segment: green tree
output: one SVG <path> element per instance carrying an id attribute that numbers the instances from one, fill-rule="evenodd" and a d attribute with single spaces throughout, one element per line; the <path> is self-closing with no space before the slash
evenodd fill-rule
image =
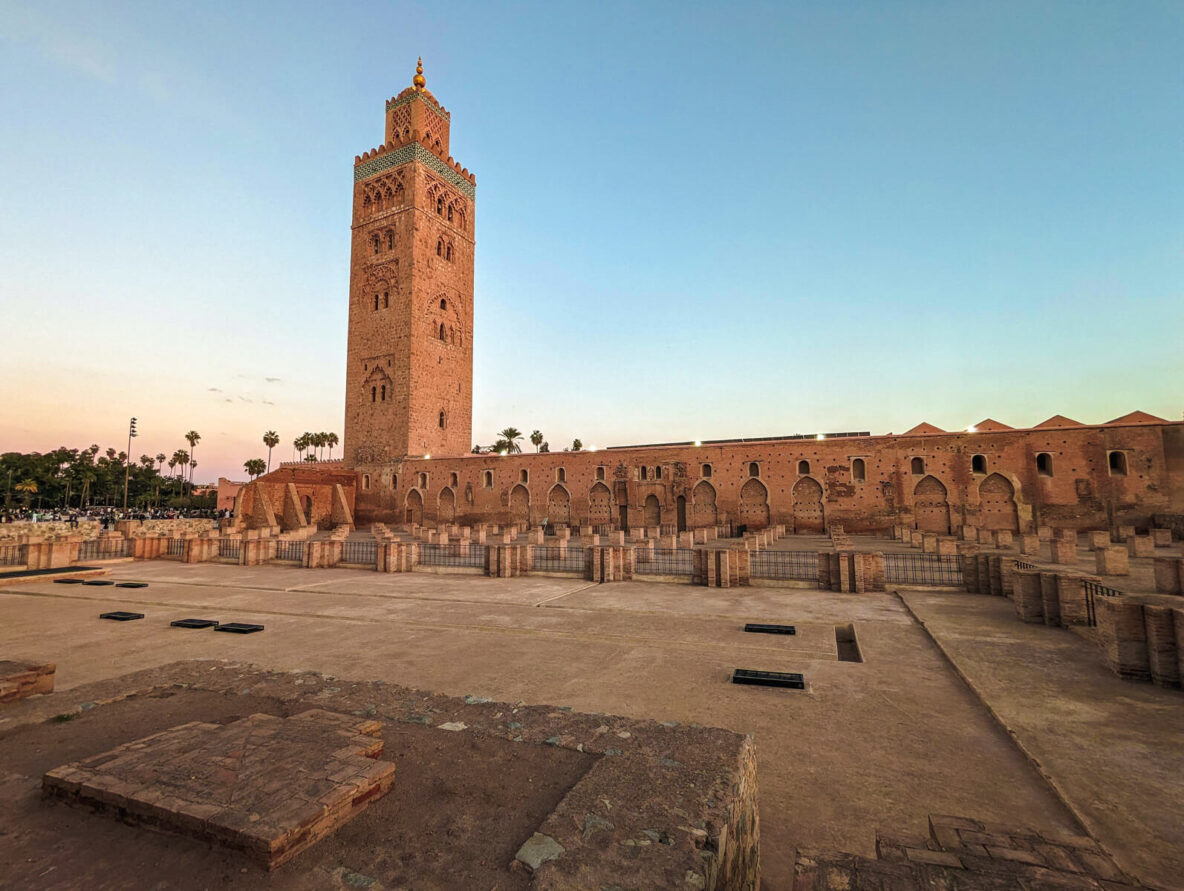
<path id="1" fill-rule="evenodd" d="M 201 440 L 201 436 L 196 430 L 191 430 L 186 433 L 184 437 L 190 445 L 191 455 L 195 455 L 196 444 Z M 190 475 L 190 488 L 192 491 L 192 475 Z M 192 467 L 196 467 L 195 463 Z"/>
<path id="2" fill-rule="evenodd" d="M 540 452 L 540 447 L 544 440 L 544 435 L 537 429 L 531 433 L 530 438 L 531 443 L 536 447 L 536 453 Z"/>
<path id="3" fill-rule="evenodd" d="M 573 439 L 572 450 L 577 452 L 583 450 L 583 443 L 579 438 Z"/>
<path id="4" fill-rule="evenodd" d="M 263 436 L 262 441 L 268 447 L 267 468 L 266 472 L 270 472 L 270 464 L 272 449 L 281 442 L 278 434 L 274 431 L 267 431 Z"/>
<path id="5" fill-rule="evenodd" d="M 13 487 L 14 491 L 22 494 L 27 509 L 33 496 L 37 494 L 39 490 L 37 482 L 33 479 L 29 478 L 16 483 Z"/>
<path id="6" fill-rule="evenodd" d="M 521 453 L 521 448 L 519 442 L 522 438 L 523 434 L 516 428 L 512 427 L 508 427 L 499 433 L 500 438 L 499 445 L 504 446 L 504 451 L 508 454 Z"/>

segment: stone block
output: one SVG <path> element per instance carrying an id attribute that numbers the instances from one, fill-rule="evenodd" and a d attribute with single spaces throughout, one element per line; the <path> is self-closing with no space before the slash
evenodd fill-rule
<path id="1" fill-rule="evenodd" d="M 1172 530 L 1169 528 L 1154 528 L 1150 532 L 1155 547 L 1169 547 L 1172 543 Z"/>
<path id="2" fill-rule="evenodd" d="M 1133 557 L 1152 557 L 1154 554 L 1154 542 L 1150 536 L 1141 536 L 1135 535 L 1127 538 L 1126 543 L 1129 555 Z"/>
<path id="3" fill-rule="evenodd" d="M 937 553 L 937 546 L 938 538 L 935 533 L 922 533 L 922 551 L 925 553 Z"/>
<path id="4" fill-rule="evenodd" d="M 977 527 L 968 525 L 961 526 L 961 536 L 963 541 L 978 542 L 978 531 Z"/>
<path id="5" fill-rule="evenodd" d="M 1098 596 L 1093 600 L 1097 624 L 1097 640 L 1106 658 L 1107 664 L 1114 673 L 1123 678 L 1146 679 L 1151 678 L 1143 604 L 1125 597 Z"/>
<path id="6" fill-rule="evenodd" d="M 1093 530 L 1088 533 L 1089 550 L 1095 551 L 1110 547 L 1112 542 L 1109 530 Z"/>
<path id="7" fill-rule="evenodd" d="M 1040 573 L 1033 570 L 1014 570 L 1014 602 L 1017 613 L 1022 621 L 1030 623 L 1044 623 L 1044 603 Z"/>
<path id="8" fill-rule="evenodd" d="M 1173 557 L 1156 557 L 1153 561 L 1153 567 L 1156 593 L 1179 595 L 1184 593 L 1184 559 Z"/>
<path id="9" fill-rule="evenodd" d="M 1124 524 L 1118 526 L 1117 531 L 1116 541 L 1125 543 L 1128 539 L 1133 538 L 1136 534 L 1136 528 L 1134 525 Z"/>
<path id="10" fill-rule="evenodd" d="M 1077 557 L 1077 548 L 1076 539 L 1070 540 L 1062 538 L 1055 538 L 1050 541 L 1051 557 L 1051 562 L 1055 564 L 1075 564 Z"/>
<path id="11" fill-rule="evenodd" d="M 1098 575 L 1107 576 L 1129 576 L 1129 557 L 1127 548 L 1120 546 L 1110 546 L 1095 551 L 1095 570 Z"/>
<path id="12" fill-rule="evenodd" d="M 952 556 L 957 554 L 957 549 L 958 543 L 955 539 L 942 538 L 937 540 L 936 554 L 944 556 Z"/>
<path id="13" fill-rule="evenodd" d="M 1170 607 L 1161 605 L 1145 604 L 1143 610 L 1148 654 L 1149 668 L 1153 681 L 1158 685 L 1170 687 L 1179 687 L 1181 682 L 1178 650 L 1174 625 L 1176 610 Z"/>
<path id="14" fill-rule="evenodd" d="M 1045 624 L 1054 627 L 1058 627 L 1062 625 L 1060 610 L 1059 588 L 1057 574 L 1049 571 L 1039 571 L 1041 600 L 1043 605 L 1043 615 Z"/>
<path id="15" fill-rule="evenodd" d="M 1039 525 L 1037 528 L 1037 535 L 1041 541 L 1050 541 L 1053 536 L 1053 531 L 1051 526 L 1047 525 Z"/>
<path id="16" fill-rule="evenodd" d="M 1084 588 L 1084 577 L 1073 574 L 1056 573 L 1057 596 L 1061 623 L 1066 626 L 1087 624 L 1088 619 L 1086 599 Z"/>
<path id="17" fill-rule="evenodd" d="M 1038 555 L 1040 551 L 1040 541 L 1038 535 L 1034 533 L 1026 533 L 1019 536 L 1019 550 L 1022 555 Z"/>
<path id="18" fill-rule="evenodd" d="M 995 533 L 995 543 L 997 548 L 1010 548 L 1013 544 L 1013 533 L 1009 530 L 997 530 Z"/>

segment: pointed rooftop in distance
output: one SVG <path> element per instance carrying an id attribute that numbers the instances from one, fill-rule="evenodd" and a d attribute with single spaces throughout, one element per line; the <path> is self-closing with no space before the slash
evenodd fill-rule
<path id="1" fill-rule="evenodd" d="M 1053 416 L 1037 425 L 1032 429 L 1055 428 L 1082 427 L 1084 425 L 1077 421 L 1058 414 Z"/>
<path id="2" fill-rule="evenodd" d="M 1141 411 L 1134 411 L 1113 420 L 1106 422 L 1105 426 L 1114 425 L 1158 424 L 1169 423 L 1164 419 L 1160 418 Z"/>
<path id="3" fill-rule="evenodd" d="M 912 435 L 925 435 L 946 433 L 946 431 L 926 422 L 922 422 L 904 433 L 905 436 Z"/>
<path id="4" fill-rule="evenodd" d="M 973 429 L 977 432 L 987 432 L 1011 430 L 1016 429 L 993 419 L 988 418 L 973 425 Z"/>

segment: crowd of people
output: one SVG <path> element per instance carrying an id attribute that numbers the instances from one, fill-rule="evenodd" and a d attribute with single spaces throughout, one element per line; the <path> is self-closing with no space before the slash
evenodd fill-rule
<path id="1" fill-rule="evenodd" d="M 86 521 L 98 521 L 103 529 L 111 528 L 117 520 L 129 519 L 141 521 L 164 519 L 202 519 L 217 520 L 229 518 L 232 512 L 228 510 L 200 509 L 163 509 L 123 510 L 107 507 L 97 507 L 85 509 L 43 509 L 17 508 L 5 509 L 0 516 L 0 523 L 7 524 L 22 522 L 66 522 L 73 528 Z"/>

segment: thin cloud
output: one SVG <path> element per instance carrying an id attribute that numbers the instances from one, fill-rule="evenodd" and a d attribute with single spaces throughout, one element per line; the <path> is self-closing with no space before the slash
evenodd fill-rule
<path id="1" fill-rule="evenodd" d="M 269 383 L 281 382 L 282 379 L 278 377 L 265 377 L 264 380 Z"/>
<path id="2" fill-rule="evenodd" d="M 208 388 L 208 392 L 220 393 L 223 392 L 220 388 L 213 387 L 209 387 L 211 388 Z"/>

